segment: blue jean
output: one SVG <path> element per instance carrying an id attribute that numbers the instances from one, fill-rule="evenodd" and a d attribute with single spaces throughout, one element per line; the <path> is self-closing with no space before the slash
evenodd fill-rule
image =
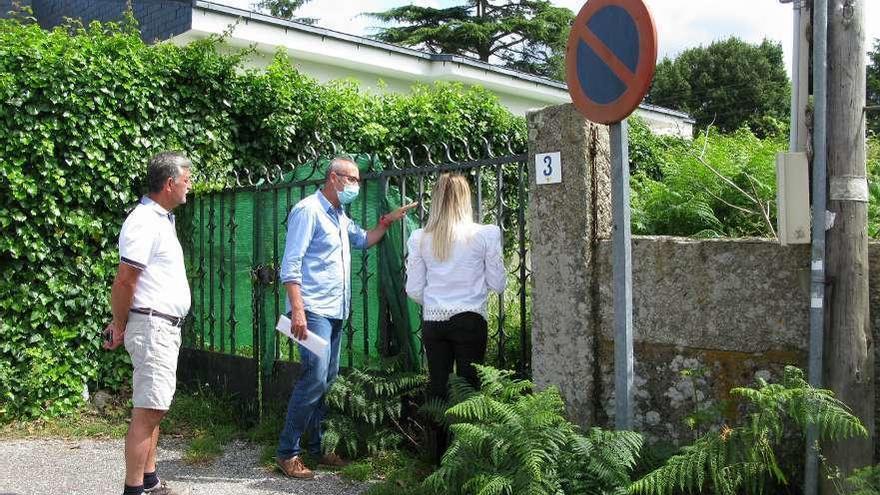
<path id="1" fill-rule="evenodd" d="M 289 402 L 284 426 L 280 436 L 277 453 L 278 459 L 287 459 L 302 453 L 303 449 L 300 443 L 303 432 L 309 432 L 309 443 L 307 447 L 310 454 L 320 455 L 321 449 L 322 429 L 321 424 L 326 414 L 324 397 L 338 374 L 339 366 L 339 354 L 343 320 L 328 318 L 306 311 L 307 329 L 329 341 L 330 345 L 325 350 L 322 356 L 317 356 L 300 345 L 301 373 L 293 389 Z"/>

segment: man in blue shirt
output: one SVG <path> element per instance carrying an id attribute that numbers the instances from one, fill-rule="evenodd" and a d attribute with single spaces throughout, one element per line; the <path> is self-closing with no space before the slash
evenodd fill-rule
<path id="1" fill-rule="evenodd" d="M 367 249 L 379 241 L 392 223 L 402 218 L 417 203 L 411 203 L 383 216 L 372 230 L 366 231 L 351 221 L 342 208 L 353 201 L 359 193 L 359 169 L 349 158 L 335 158 L 329 165 L 323 188 L 296 204 L 288 215 L 288 229 L 280 276 L 288 295 L 287 308 L 291 315 L 291 333 L 299 339 L 305 339 L 307 329 L 330 342 L 320 357 L 301 347 L 301 373 L 290 397 L 285 423 L 279 439 L 277 462 L 285 475 L 297 478 L 312 478 L 315 474 L 302 463 L 301 454 L 304 450 L 300 444 L 302 433 L 310 431 L 309 452 L 316 456 L 321 452 L 322 423 L 325 413 L 324 395 L 338 374 L 342 324 L 350 311 L 350 280 L 351 246 L 357 249 Z M 345 465 L 344 461 L 333 453 L 320 457 L 319 463 L 335 466 Z"/>

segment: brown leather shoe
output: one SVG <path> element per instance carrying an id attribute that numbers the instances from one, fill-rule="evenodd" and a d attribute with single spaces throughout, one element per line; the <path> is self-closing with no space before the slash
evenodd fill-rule
<path id="1" fill-rule="evenodd" d="M 288 459 L 276 459 L 278 465 L 285 476 L 301 479 L 310 479 L 314 478 L 314 472 L 305 466 L 300 456 L 294 456 Z"/>
<path id="2" fill-rule="evenodd" d="M 345 460 L 336 454 L 332 452 L 331 453 L 325 454 L 319 459 L 318 464 L 325 465 L 333 467 L 344 467 L 350 464 L 350 461 Z"/>

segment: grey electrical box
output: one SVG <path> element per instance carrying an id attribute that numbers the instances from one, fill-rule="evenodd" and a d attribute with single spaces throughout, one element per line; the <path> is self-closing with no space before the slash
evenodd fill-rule
<path id="1" fill-rule="evenodd" d="M 779 241 L 781 245 L 794 244 L 805 244 L 811 242 L 811 216 L 809 202 L 809 171 L 806 154 L 801 152 L 786 152 L 777 154 L 776 164 L 777 186 L 777 228 Z"/>

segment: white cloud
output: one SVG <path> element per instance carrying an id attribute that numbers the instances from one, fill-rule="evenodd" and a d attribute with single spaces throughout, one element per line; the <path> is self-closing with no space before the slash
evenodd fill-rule
<path id="1" fill-rule="evenodd" d="M 726 0 L 645 0 L 652 13 L 657 29 L 660 57 L 668 56 L 673 57 L 685 49 L 736 36 L 750 42 L 759 42 L 765 38 L 782 42 L 788 61 L 792 34 L 792 9 L 790 5 L 783 5 L 774 0 L 742 0 L 738 2 Z M 572 9 L 576 14 L 584 4 L 576 0 L 559 0 L 557 3 Z"/>
<path id="2" fill-rule="evenodd" d="M 782 5 L 773 0 L 750 0 L 756 4 L 747 9 L 743 2 L 676 0 L 649 0 L 648 3 L 654 14 L 658 32 L 660 50 L 663 55 L 673 56 L 687 48 L 735 36 L 750 42 L 760 42 L 765 38 L 782 42 L 785 47 L 792 36 L 792 9 L 790 5 Z"/>

